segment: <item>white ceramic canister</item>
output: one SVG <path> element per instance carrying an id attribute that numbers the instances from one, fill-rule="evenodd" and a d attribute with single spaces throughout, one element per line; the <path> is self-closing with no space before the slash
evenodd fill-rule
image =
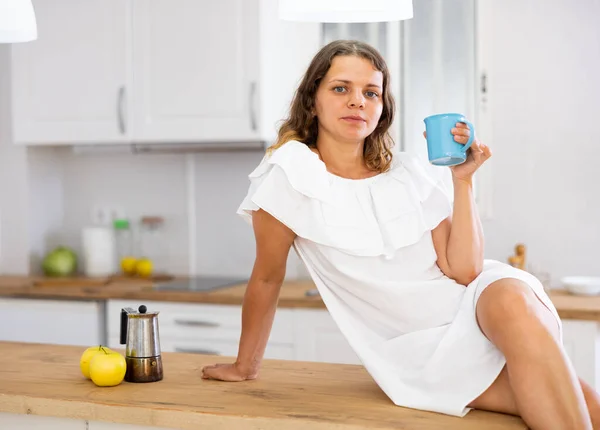
<path id="1" fill-rule="evenodd" d="M 97 226 L 83 228 L 82 234 L 82 246 L 84 265 L 84 272 L 86 276 L 94 277 L 110 276 L 116 274 L 116 248 L 115 237 L 113 229 L 109 227 Z"/>

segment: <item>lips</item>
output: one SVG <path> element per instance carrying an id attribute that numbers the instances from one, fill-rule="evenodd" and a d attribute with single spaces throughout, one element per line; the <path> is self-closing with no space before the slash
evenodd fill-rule
<path id="1" fill-rule="evenodd" d="M 346 116 L 341 119 L 352 121 L 355 121 L 366 122 L 365 119 L 359 116 Z"/>

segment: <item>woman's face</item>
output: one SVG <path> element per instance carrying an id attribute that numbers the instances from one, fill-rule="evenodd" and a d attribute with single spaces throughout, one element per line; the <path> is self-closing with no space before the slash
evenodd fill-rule
<path id="1" fill-rule="evenodd" d="M 319 133 L 325 133 L 338 141 L 362 142 L 377 127 L 383 108 L 383 73 L 375 69 L 370 61 L 356 56 L 337 56 L 332 61 L 331 67 L 321 81 L 315 97 L 315 109 L 319 125 Z"/>

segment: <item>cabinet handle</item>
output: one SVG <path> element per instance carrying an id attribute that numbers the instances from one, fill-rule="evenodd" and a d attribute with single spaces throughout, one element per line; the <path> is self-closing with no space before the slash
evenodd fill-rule
<path id="1" fill-rule="evenodd" d="M 174 320 L 175 324 L 182 325 L 200 327 L 218 327 L 221 325 L 220 324 L 212 322 L 207 321 L 187 320 L 181 320 L 178 319 Z"/>
<path id="2" fill-rule="evenodd" d="M 221 354 L 217 351 L 207 349 L 197 348 L 185 348 L 175 347 L 175 352 L 184 353 L 204 354 L 209 355 L 219 355 Z"/>
<path id="3" fill-rule="evenodd" d="M 125 134 L 126 130 L 124 110 L 125 90 L 124 86 L 119 87 L 118 95 L 117 110 L 118 122 L 119 130 L 121 134 Z"/>
<path id="4" fill-rule="evenodd" d="M 481 78 L 481 85 L 480 87 L 482 94 L 486 94 L 487 92 L 487 77 L 485 73 L 482 73 Z"/>
<path id="5" fill-rule="evenodd" d="M 249 101 L 250 115 L 251 127 L 252 131 L 256 131 L 257 129 L 255 108 L 254 103 L 257 83 L 253 81 L 250 85 L 250 92 Z"/>

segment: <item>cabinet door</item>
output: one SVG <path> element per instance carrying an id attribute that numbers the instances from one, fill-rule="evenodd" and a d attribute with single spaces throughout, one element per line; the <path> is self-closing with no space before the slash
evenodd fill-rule
<path id="1" fill-rule="evenodd" d="M 34 0 L 39 37 L 36 41 L 12 45 L 12 63 L 14 126 L 14 134 L 16 143 L 35 144 L 87 143 L 105 142 L 114 143 L 126 141 L 129 134 L 127 106 L 130 101 L 128 65 L 130 29 L 129 20 L 130 14 L 128 2 L 123 0 Z"/>
<path id="2" fill-rule="evenodd" d="M 241 306 L 213 304 L 143 301 L 149 310 L 159 312 L 158 321 L 161 339 L 169 337 L 192 341 L 199 339 L 208 340 L 212 339 L 233 341 L 237 346 L 241 332 Z M 293 312 L 288 309 L 278 309 L 274 319 L 269 341 L 278 344 L 291 344 L 293 333 Z M 129 307 L 136 309 L 143 302 L 132 300 L 108 300 L 106 307 L 106 320 L 108 337 L 118 339 L 120 334 L 120 314 L 122 308 Z"/>
<path id="3" fill-rule="evenodd" d="M 258 0 L 224 0 L 216 1 L 178 0 L 133 0 L 134 91 L 135 95 L 134 130 L 136 142 L 167 142 L 256 140 L 259 136 L 258 99 Z"/>
<path id="4" fill-rule="evenodd" d="M 192 340 L 186 339 L 181 339 L 171 334 L 165 335 L 161 334 L 160 343 L 161 352 L 166 353 L 174 352 L 181 353 L 188 353 L 232 357 L 236 357 L 238 352 L 239 344 L 239 340 L 217 339 L 196 339 Z M 265 359 L 272 359 L 295 360 L 295 347 L 292 343 L 282 344 L 269 341 L 266 348 L 264 356 Z M 110 337 L 107 343 L 108 347 L 118 350 L 124 350 L 126 345 L 121 345 L 119 337 Z"/>
<path id="5" fill-rule="evenodd" d="M 599 324 L 595 321 L 563 320 L 563 345 L 567 354 L 569 357 L 577 375 L 593 387 L 599 389 L 600 377 L 598 366 L 598 352 L 600 348 Z"/>
<path id="6" fill-rule="evenodd" d="M 166 352 L 188 353 L 221 356 L 234 358 L 238 355 L 239 342 L 237 341 L 210 339 L 181 340 L 170 337 L 161 342 L 161 351 Z M 275 359 L 294 360 L 294 344 L 280 344 L 268 342 L 265 350 L 264 359 Z"/>
<path id="7" fill-rule="evenodd" d="M 8 429 L 39 430 L 98 430 L 87 423 L 84 419 L 78 420 L 70 418 L 62 418 L 50 416 L 41 416 L 29 414 L 21 414 L 0 412 L 0 428 Z M 153 429 L 160 430 L 162 429 Z"/>
<path id="8" fill-rule="evenodd" d="M 0 302 L 0 341 L 28 342 L 53 344 L 89 346 L 96 345 L 103 343 L 104 335 L 103 311 L 101 303 L 97 302 L 3 298 Z"/>
<path id="9" fill-rule="evenodd" d="M 324 310 L 304 310 L 296 309 L 294 315 L 294 336 L 296 351 L 295 360 L 350 364 L 361 364 L 359 359 L 350 346 L 330 315 L 328 311 Z"/>

